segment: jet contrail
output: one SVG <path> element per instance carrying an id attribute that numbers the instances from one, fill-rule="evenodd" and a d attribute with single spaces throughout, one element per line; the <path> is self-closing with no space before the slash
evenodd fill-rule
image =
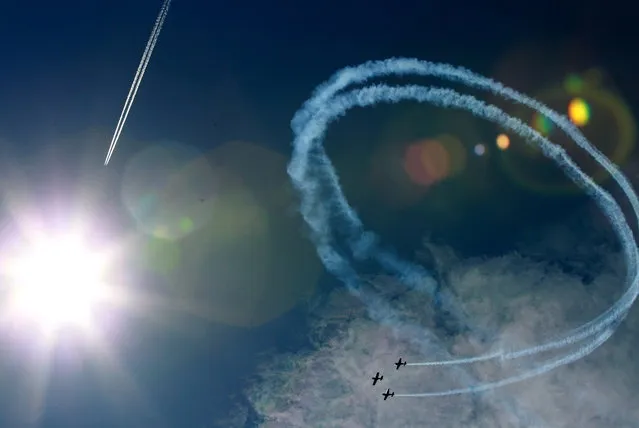
<path id="1" fill-rule="evenodd" d="M 162 28 L 172 0 L 164 0 L 161 8 L 144 51 L 128 94 L 111 142 L 105 159 L 104 166 L 108 164 L 116 146 L 132 105 L 148 64 Z"/>

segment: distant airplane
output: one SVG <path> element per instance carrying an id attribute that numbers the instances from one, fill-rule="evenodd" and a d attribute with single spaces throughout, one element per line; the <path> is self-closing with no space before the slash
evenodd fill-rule
<path id="1" fill-rule="evenodd" d="M 377 382 L 382 380 L 383 378 L 383 376 L 380 377 L 380 373 L 378 371 L 375 376 L 375 377 L 372 378 L 373 381 L 373 385 L 376 385 Z"/>
<path id="2" fill-rule="evenodd" d="M 384 401 L 386 401 L 388 397 L 394 397 L 394 392 L 391 392 L 390 389 L 387 389 L 387 391 L 381 395 L 384 397 Z"/>
<path id="3" fill-rule="evenodd" d="M 399 370 L 400 366 L 406 366 L 407 363 L 405 362 L 406 361 L 402 362 L 402 358 L 400 357 L 398 361 L 399 362 L 394 363 L 396 366 L 396 370 Z"/>

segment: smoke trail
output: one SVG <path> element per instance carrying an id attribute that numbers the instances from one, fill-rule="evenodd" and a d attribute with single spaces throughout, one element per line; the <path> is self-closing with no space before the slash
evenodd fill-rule
<path id="1" fill-rule="evenodd" d="M 352 257 L 358 260 L 369 259 L 376 261 L 380 267 L 410 286 L 434 295 L 436 291 L 435 280 L 424 268 L 399 259 L 394 253 L 380 247 L 374 234 L 365 230 L 361 221 L 347 201 L 340 187 L 337 174 L 321 144 L 328 125 L 354 107 L 371 106 L 381 102 L 396 103 L 406 100 L 430 103 L 441 107 L 463 109 L 519 134 L 529 143 L 538 145 L 542 152 L 564 170 L 568 177 L 585 190 L 598 204 L 611 223 L 622 244 L 627 268 L 627 287 L 623 295 L 605 312 L 571 332 L 544 344 L 520 350 L 499 352 L 483 356 L 413 364 L 418 365 L 455 365 L 495 359 L 510 360 L 566 347 L 590 339 L 564 357 L 548 361 L 530 371 L 497 382 L 480 384 L 469 388 L 422 394 L 396 394 L 396 396 L 438 396 L 483 391 L 530 378 L 586 356 L 606 341 L 627 313 L 639 294 L 638 266 L 639 256 L 632 233 L 616 201 L 581 170 L 562 149 L 519 120 L 506 114 L 496 106 L 487 104 L 469 95 L 463 95 L 449 89 L 415 86 L 393 87 L 379 84 L 339 94 L 346 87 L 374 77 L 410 74 L 438 77 L 488 91 L 533 109 L 551 120 L 611 174 L 622 189 L 639 219 L 639 201 L 632 187 L 618 169 L 582 135 L 569 120 L 540 103 L 497 82 L 464 69 L 445 64 L 436 64 L 414 59 L 388 59 L 343 69 L 315 90 L 314 94 L 295 115 L 291 123 L 295 135 L 293 155 L 288 167 L 290 177 L 301 195 L 301 212 L 310 229 L 320 257 L 327 268 L 347 285 L 348 289 L 368 306 L 371 317 L 401 330 L 403 326 L 391 309 L 360 290 L 359 279 L 344 255 L 340 254 L 335 241 L 340 238 L 349 244 Z M 446 310 L 467 324 L 464 312 L 451 293 L 440 296 Z"/>
<path id="2" fill-rule="evenodd" d="M 550 360 L 543 364 L 518 375 L 505 378 L 499 381 L 484 383 L 466 388 L 454 389 L 437 392 L 395 394 L 396 397 L 439 397 L 481 392 L 486 391 L 508 385 L 535 377 L 548 372 L 556 368 L 579 360 L 592 352 L 608 340 L 614 332 L 614 329 L 607 329 L 592 341 L 573 352 L 562 357 Z"/>
<path id="3" fill-rule="evenodd" d="M 104 164 L 107 166 L 114 151 L 134 100 L 156 44 L 170 6 L 172 0 L 165 0 L 161 8 L 144 51 L 125 102 L 107 153 Z"/>

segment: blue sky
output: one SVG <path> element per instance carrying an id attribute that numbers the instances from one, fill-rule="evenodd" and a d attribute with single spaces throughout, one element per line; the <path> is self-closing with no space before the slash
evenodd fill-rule
<path id="1" fill-rule="evenodd" d="M 129 260 L 122 273 L 134 287 L 159 293 L 206 282 L 224 269 L 233 279 L 242 266 L 259 269 L 252 252 L 257 245 L 240 244 L 240 212 L 253 225 L 266 218 L 259 281 L 259 307 L 242 321 L 259 319 L 259 326 L 242 324 L 218 307 L 216 315 L 204 320 L 181 314 L 170 317 L 171 328 L 133 313 L 124 316 L 113 335 L 113 350 L 166 426 L 206 427 L 230 412 L 234 404 L 256 406 L 267 415 L 257 393 L 272 387 L 285 397 L 291 390 L 258 381 L 264 363 L 307 348 L 317 323 L 309 323 L 306 303 L 294 308 L 285 298 L 294 289 L 288 281 L 308 281 L 303 288 L 312 305 L 329 305 L 338 282 L 325 274 L 311 255 L 296 262 L 302 279 L 289 276 L 285 263 L 308 251 L 304 228 L 295 218 L 296 202 L 288 193 L 284 167 L 290 153 L 290 118 L 315 87 L 340 67 L 392 56 L 408 56 L 463 65 L 534 93 L 564 77 L 565 72 L 598 67 L 607 78 L 606 87 L 620 94 L 634 112 L 639 102 L 634 43 L 617 29 L 627 27 L 628 15 L 621 8 L 592 1 L 512 5 L 405 2 L 398 4 L 353 0 L 292 5 L 288 2 L 174 1 L 112 163 L 103 169 L 102 159 L 161 2 L 97 1 L 24 2 L 6 1 L 0 14 L 0 135 L 5 225 L 9 229 L 17 214 L 8 212 L 10 194 L 49 218 L 52 213 L 103 216 L 109 226 L 99 232 L 121 242 L 146 240 L 150 218 L 136 218 L 122 200 L 127 180 L 139 180 L 139 192 L 152 192 L 143 179 L 145 153 L 167 142 L 177 142 L 198 151 L 208 161 L 241 177 L 238 182 L 215 169 L 216 195 L 228 189 L 233 235 L 226 254 L 238 254 L 212 262 L 184 263 L 187 271 L 168 276 Z M 462 253 L 477 255 L 514 249 L 513 239 L 527 237 L 585 203 L 583 198 L 556 198 L 521 190 L 503 177 L 490 157 L 453 191 L 430 200 L 452 203 L 442 210 L 389 207 L 361 179 L 365 156 L 379 129 L 365 116 L 336 131 L 335 143 L 327 148 L 343 171 L 348 195 L 361 205 L 362 217 L 405 255 L 421 247 L 422 236 L 430 235 Z M 102 391 L 104 374 L 88 354 L 72 341 L 57 352 L 41 424 L 45 427 L 143 427 L 146 409 L 132 402 L 118 403 L 118 387 Z M 37 351 L 16 349 L 1 360 L 2 371 L 19 386 L 23 380 L 14 368 L 37 358 Z M 158 218 L 172 218 L 186 208 L 176 199 L 166 203 Z M 14 406 L 15 391 L 2 381 L 0 409 Z M 232 141 L 249 142 L 265 150 L 222 150 Z M 222 253 L 224 247 L 207 246 L 194 239 L 184 254 L 194 254 L 202 247 Z M 437 116 L 426 121 L 428 126 L 455 127 L 450 118 Z M 478 205 L 483 207 L 471 224 L 466 213 Z M 251 197 L 232 199 L 236 188 L 250 193 Z M 485 183 L 485 193 L 470 189 L 471 183 Z M 517 203 L 501 204 L 501 194 L 509 194 Z M 488 232 L 497 224 L 504 228 L 500 237 Z M 237 290 L 217 291 L 219 300 Z M 340 360 L 343 355 L 329 354 L 330 362 Z M 469 230 L 477 230 L 474 241 L 468 240 Z M 156 170 L 158 182 L 168 173 Z M 491 131 L 479 128 L 477 136 Z M 531 213 L 531 207 L 546 207 Z"/>

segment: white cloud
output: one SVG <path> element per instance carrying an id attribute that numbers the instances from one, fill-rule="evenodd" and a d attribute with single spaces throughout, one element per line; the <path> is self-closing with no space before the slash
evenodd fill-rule
<path id="1" fill-rule="evenodd" d="M 536 378 L 474 397 L 470 395 L 435 398 L 394 398 L 384 403 L 380 395 L 387 387 L 399 393 L 433 391 L 459 387 L 448 369 L 405 367 L 397 372 L 391 364 L 399 355 L 413 361 L 417 351 L 409 344 L 399 339 L 389 330 L 368 319 L 362 306 L 344 290 L 333 292 L 328 302 L 314 313 L 313 334 L 318 349 L 302 354 L 278 355 L 261 369 L 258 379 L 247 392 L 249 403 L 267 420 L 262 426 L 268 428 L 307 427 L 443 427 L 486 428 L 534 427 L 573 428 L 638 426 L 639 414 L 636 398 L 639 394 L 639 326 L 638 312 L 634 309 L 609 342 L 584 359 Z M 546 247 L 537 246 L 525 255 L 520 253 L 487 260 L 459 260 L 449 251 L 429 246 L 448 284 L 460 299 L 478 331 L 488 332 L 491 339 L 485 342 L 464 334 L 449 335 L 435 325 L 427 297 L 401 291 L 386 279 L 380 278 L 372 289 L 392 295 L 394 308 L 439 337 L 441 345 L 454 355 L 472 355 L 501 347 L 520 347 L 537 344 L 592 318 L 607 308 L 623 290 L 623 264 L 619 254 L 602 245 L 592 248 L 562 245 L 573 235 L 566 232 L 564 240 L 546 241 Z M 467 368 L 475 379 L 496 380 L 510 373 L 510 367 L 483 363 Z M 553 260 L 566 260 L 567 264 L 558 265 L 539 260 L 539 254 L 550 254 Z M 385 379 L 373 388 L 370 379 L 379 370 Z M 517 362 L 516 368 L 529 367 L 539 360 Z M 580 262 L 583 258 L 600 260 L 595 267 Z M 587 280 L 583 279 L 584 269 L 590 269 Z"/>

